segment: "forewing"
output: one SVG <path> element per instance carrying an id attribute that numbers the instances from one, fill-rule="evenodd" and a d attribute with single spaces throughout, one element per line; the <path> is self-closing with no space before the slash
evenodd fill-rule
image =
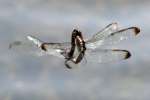
<path id="1" fill-rule="evenodd" d="M 27 39 L 37 46 L 38 47 L 40 47 L 43 42 L 44 41 L 42 41 L 39 39 L 33 36 L 29 35 L 28 34 Z"/>
<path id="2" fill-rule="evenodd" d="M 20 41 L 22 40 L 16 40 L 18 41 L 14 41 L 9 44 L 9 50 L 11 50 L 12 51 L 17 53 L 15 54 L 24 55 L 29 55 L 27 54 L 31 55 L 30 54 L 36 55 L 38 55 L 36 54 L 41 55 L 41 50 L 37 49 L 37 47 L 30 42 L 25 40 Z"/>
<path id="3" fill-rule="evenodd" d="M 46 47 L 47 51 L 43 51 L 41 48 L 41 46 L 44 42 L 37 38 L 33 36 L 29 35 L 28 35 L 26 39 L 26 40 L 19 41 L 15 41 L 9 44 L 9 49 L 10 49 L 18 53 L 23 54 L 32 54 L 40 56 L 47 55 L 51 55 L 59 57 L 61 57 L 62 59 L 63 55 L 62 57 L 61 52 L 65 52 L 64 51 L 68 46 L 69 48 L 69 44 L 68 42 L 64 43 L 47 43 Z"/>
<path id="4" fill-rule="evenodd" d="M 131 56 L 130 52 L 126 50 L 112 49 L 97 49 L 93 50 L 87 50 L 85 56 L 85 57 L 87 60 L 87 62 L 93 62 L 102 63 L 113 62 L 120 61 L 126 59 L 127 59 Z"/>
<path id="5" fill-rule="evenodd" d="M 25 39 L 13 41 L 13 42 L 9 44 L 9 49 L 18 49 L 19 51 L 19 49 L 23 51 L 25 51 L 26 49 L 31 50 L 36 47 L 40 47 L 43 42 L 40 40 L 30 35 L 28 35 Z M 26 51 L 26 52 L 27 52 L 28 51 Z"/>
<path id="6" fill-rule="evenodd" d="M 94 49 L 100 47 L 98 46 L 107 45 L 114 44 L 119 42 L 123 40 L 125 40 L 129 38 L 131 38 L 137 35 L 140 31 L 140 29 L 136 27 L 130 27 L 125 29 L 124 29 L 114 32 L 111 33 L 102 39 L 102 37 L 99 41 L 97 38 L 97 41 L 89 43 L 87 43 L 87 47 L 90 48 Z"/>
<path id="7" fill-rule="evenodd" d="M 29 40 L 34 44 L 40 49 L 44 52 L 41 54 L 50 55 L 57 56 L 58 57 L 62 57 L 60 58 L 65 57 L 61 54 L 64 52 L 65 52 L 65 50 L 69 47 L 70 43 L 69 42 L 61 43 L 53 43 L 43 42 L 39 39 L 38 39 L 35 37 L 31 36 L 27 36 L 28 40 Z"/>
<path id="8" fill-rule="evenodd" d="M 96 42 L 100 40 L 102 40 L 108 36 L 112 33 L 117 31 L 118 29 L 118 24 L 116 23 L 112 23 L 108 25 L 100 31 L 93 35 L 91 39 L 87 40 L 86 43 L 91 43 Z"/>

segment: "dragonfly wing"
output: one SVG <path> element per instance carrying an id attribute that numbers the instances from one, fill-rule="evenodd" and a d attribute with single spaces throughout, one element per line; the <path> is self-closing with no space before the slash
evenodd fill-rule
<path id="1" fill-rule="evenodd" d="M 22 41 L 14 41 L 11 43 L 9 43 L 9 49 L 11 49 L 17 46 L 22 45 Z"/>
<path id="2" fill-rule="evenodd" d="M 102 63 L 113 62 L 122 60 L 127 59 L 131 56 L 130 52 L 126 50 L 112 49 L 97 49 L 93 50 L 89 49 L 91 50 L 88 49 L 86 52 L 85 57 L 87 60 L 87 62 L 95 62 Z"/>
<path id="3" fill-rule="evenodd" d="M 65 54 L 63 53 L 67 51 L 66 50 L 70 48 L 71 43 L 67 42 L 61 43 L 53 43 L 43 42 L 40 40 L 32 36 L 27 36 L 28 40 L 30 40 L 32 42 L 38 47 L 42 50 L 43 50 L 45 54 L 51 55 L 59 57 L 63 58 L 61 57 L 65 58 L 64 57 L 62 54 L 62 53 Z"/>
<path id="4" fill-rule="evenodd" d="M 129 38 L 131 38 L 137 35 L 140 31 L 140 29 L 136 27 L 130 27 L 125 29 L 124 29 L 114 32 L 111 33 L 102 39 L 101 37 L 101 39 L 94 42 L 88 43 L 87 42 L 87 47 L 92 48 L 98 48 L 99 46 L 106 45 L 114 44 L 119 42 L 123 40 L 125 40 Z"/>
<path id="5" fill-rule="evenodd" d="M 40 49 L 35 48 L 33 44 L 32 44 L 28 41 L 23 41 L 25 40 L 19 41 L 21 40 L 17 41 L 13 41 L 13 42 L 9 44 L 9 50 L 10 50 L 17 53 L 17 54 L 22 55 L 28 55 L 26 54 L 32 55 L 30 54 L 35 55 L 41 56 L 44 55 L 40 53 L 42 53 Z"/>
<path id="6" fill-rule="evenodd" d="M 9 44 L 9 49 L 23 49 L 21 50 L 26 49 L 30 49 L 34 47 L 34 45 L 38 47 L 40 47 L 43 42 L 40 40 L 32 36 L 28 35 L 26 39 L 25 41 L 25 39 L 16 41 L 13 41 L 13 42 Z M 28 40 L 29 40 L 29 41 L 28 42 Z M 30 41 L 31 41 L 31 42 L 30 43 Z"/>
<path id="7" fill-rule="evenodd" d="M 41 48 L 41 46 L 44 42 L 37 38 L 33 36 L 29 35 L 27 37 L 28 40 L 16 41 L 13 42 L 9 44 L 9 49 L 12 49 L 16 51 L 16 52 L 20 51 L 19 52 L 24 54 L 24 53 L 28 54 L 32 53 L 30 54 L 35 54 L 39 56 L 47 55 L 51 55 L 59 57 L 61 57 L 62 59 L 63 55 L 62 57 L 61 52 L 65 52 L 64 51 L 69 45 L 68 41 L 67 43 L 47 43 L 46 47 L 47 51 L 43 51 Z"/>
<path id="8" fill-rule="evenodd" d="M 118 29 L 118 24 L 116 23 L 112 23 L 108 25 L 100 31 L 93 35 L 92 38 L 86 41 L 88 43 L 92 43 L 103 39 L 112 33 L 117 31 Z"/>
<path id="9" fill-rule="evenodd" d="M 28 34 L 27 39 L 33 43 L 38 47 L 40 47 L 43 42 L 35 37 L 30 35 L 29 36 Z"/>
<path id="10" fill-rule="evenodd" d="M 114 44 L 119 42 L 123 40 L 125 40 L 129 38 L 131 38 L 137 35 L 140 31 L 140 29 L 136 27 L 131 27 L 129 28 L 123 29 L 116 32 L 110 34 L 107 38 L 103 40 L 103 44 L 105 45 L 110 44 Z"/>
<path id="11" fill-rule="evenodd" d="M 28 41 L 29 40 L 37 46 L 37 47 L 41 48 L 41 46 L 44 42 L 46 44 L 48 50 L 49 49 L 63 49 L 67 48 L 72 44 L 70 42 L 58 43 L 50 43 L 41 41 L 41 40 L 36 38 L 36 37 L 29 35 L 27 37 Z"/>

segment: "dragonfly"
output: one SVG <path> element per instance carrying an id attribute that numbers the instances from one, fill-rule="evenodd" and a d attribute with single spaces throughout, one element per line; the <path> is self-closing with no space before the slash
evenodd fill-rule
<path id="1" fill-rule="evenodd" d="M 33 43 L 35 45 L 42 51 L 46 54 L 55 56 L 65 59 L 65 66 L 70 69 L 74 66 L 78 65 L 79 64 L 83 61 L 87 59 L 87 61 L 93 61 L 97 63 L 106 63 L 110 62 L 119 61 L 127 59 L 131 57 L 131 53 L 127 50 L 119 49 L 111 49 L 103 48 L 103 46 L 108 45 L 112 45 L 117 43 L 123 40 L 134 37 L 140 33 L 140 29 L 137 27 L 130 27 L 121 29 L 119 28 L 117 23 L 116 22 L 108 25 L 104 28 L 96 33 L 90 38 L 88 39 L 84 39 L 83 36 L 82 32 L 78 31 L 80 30 L 75 29 L 72 31 L 71 42 L 56 43 L 46 42 L 43 41 L 34 36 L 30 35 L 27 36 L 27 39 Z M 20 41 L 16 41 L 12 43 L 8 46 L 11 48 L 14 46 L 21 45 L 21 43 Z"/>

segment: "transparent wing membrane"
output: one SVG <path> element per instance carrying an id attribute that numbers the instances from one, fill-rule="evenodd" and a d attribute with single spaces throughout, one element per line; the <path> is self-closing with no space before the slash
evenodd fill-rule
<path id="1" fill-rule="evenodd" d="M 118 24 L 116 23 L 112 23 L 108 25 L 100 31 L 93 35 L 92 38 L 85 42 L 89 43 L 92 43 L 103 39 L 110 35 L 112 33 L 117 31 L 118 29 Z"/>
<path id="2" fill-rule="evenodd" d="M 65 51 L 70 45 L 71 44 L 67 42 L 63 43 L 45 43 L 38 39 L 32 36 L 27 36 L 27 38 L 41 49 L 45 48 L 44 49 L 45 52 L 44 53 L 50 55 L 56 56 L 61 58 L 64 56 L 60 54 L 63 52 L 65 52 Z M 43 53 L 41 54 L 43 55 Z M 43 47 L 42 46 L 43 44 Z"/>
<path id="3" fill-rule="evenodd" d="M 41 44 L 44 43 L 38 39 L 32 36 L 27 36 L 27 38 L 26 39 L 28 39 L 28 40 L 18 40 L 18 41 L 14 41 L 13 42 L 9 44 L 9 49 L 17 49 L 18 48 L 18 49 L 25 49 L 25 48 L 27 49 L 27 48 L 30 49 L 33 48 L 35 44 L 37 47 L 40 47 Z M 32 41 L 30 42 L 30 41 Z M 29 40 L 29 41 L 28 41 Z"/>
<path id="4" fill-rule="evenodd" d="M 9 44 L 9 49 L 11 49 L 17 46 L 22 45 L 22 42 L 20 41 L 15 41 Z"/>
<path id="5" fill-rule="evenodd" d="M 30 35 L 29 36 L 28 34 L 27 39 L 34 43 L 37 47 L 40 47 L 43 42 L 40 40 Z"/>
<path id="6" fill-rule="evenodd" d="M 107 38 L 103 40 L 103 45 L 114 44 L 119 42 L 123 40 L 125 40 L 129 38 L 131 38 L 135 36 L 139 33 L 139 29 L 135 27 L 129 27 L 131 28 L 124 29 L 110 34 Z"/>
<path id="7" fill-rule="evenodd" d="M 17 53 L 18 54 L 22 54 L 20 55 L 24 54 L 22 55 L 26 54 L 25 55 L 29 54 L 33 54 L 36 55 L 41 53 L 40 50 L 37 49 L 31 42 L 22 40 L 23 41 L 15 41 L 9 44 L 9 49 L 12 50 L 12 51 Z"/>
<path id="8" fill-rule="evenodd" d="M 112 49 L 97 49 L 93 50 L 88 50 L 86 51 L 86 55 L 85 56 L 88 62 L 93 62 L 104 63 L 111 62 L 120 61 L 126 59 L 127 59 L 131 56 L 130 52 L 126 50 Z"/>
<path id="9" fill-rule="evenodd" d="M 108 45 L 117 43 L 123 40 L 125 40 L 129 38 L 131 38 L 135 36 L 140 32 L 139 28 L 135 27 L 130 27 L 125 29 L 124 29 L 116 31 L 117 32 L 113 32 L 103 38 L 99 38 L 99 41 L 97 38 L 97 41 L 93 42 L 88 42 L 87 45 L 88 48 L 93 48 L 91 49 L 98 48 L 100 46 L 104 45 Z"/>
<path id="10" fill-rule="evenodd" d="M 56 56 L 62 58 L 63 56 L 62 57 L 61 52 L 64 52 L 67 47 L 70 47 L 69 43 L 65 42 L 67 43 L 47 43 L 45 46 L 47 50 L 48 51 L 44 51 L 41 49 L 41 45 L 45 42 L 43 42 L 39 39 L 33 36 L 29 35 L 28 35 L 26 39 L 27 39 L 29 40 L 15 41 L 9 44 L 9 49 L 10 49 L 17 52 L 21 54 L 31 54 L 39 56 L 50 55 Z"/>

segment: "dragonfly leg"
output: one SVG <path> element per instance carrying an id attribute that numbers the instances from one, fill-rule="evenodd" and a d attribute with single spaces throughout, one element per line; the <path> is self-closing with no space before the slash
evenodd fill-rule
<path id="1" fill-rule="evenodd" d="M 72 60 L 68 60 L 68 58 L 65 62 L 65 66 L 69 69 L 73 69 L 72 68 L 69 64 L 68 62 Z"/>

